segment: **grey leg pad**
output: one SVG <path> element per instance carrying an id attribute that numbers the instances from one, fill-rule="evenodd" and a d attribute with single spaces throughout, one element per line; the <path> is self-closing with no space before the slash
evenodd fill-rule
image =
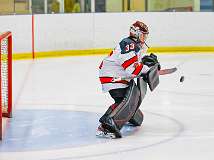
<path id="1" fill-rule="evenodd" d="M 124 99 L 123 100 L 113 111 L 109 116 L 114 120 L 114 122 L 118 129 L 121 129 L 123 125 L 129 121 L 134 115 L 137 109 L 138 109 L 140 96 L 140 91 L 139 89 L 133 79 L 132 81 L 131 79 L 130 84 L 129 89 L 128 89 Z"/>
<path id="2" fill-rule="evenodd" d="M 135 113 L 133 117 L 128 121 L 135 126 L 141 126 L 142 122 L 143 122 L 144 116 L 140 109 L 138 109 Z"/>

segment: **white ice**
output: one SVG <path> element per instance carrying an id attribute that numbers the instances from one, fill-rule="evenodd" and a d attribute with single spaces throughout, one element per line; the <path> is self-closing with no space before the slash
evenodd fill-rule
<path id="1" fill-rule="evenodd" d="M 213 148 L 214 144 L 214 80 L 214 54 L 202 53 L 192 54 L 158 55 L 163 68 L 178 66 L 178 72 L 160 77 L 160 83 L 156 90 L 152 92 L 148 92 L 140 108 L 144 112 L 145 118 L 143 125 L 137 129 L 134 133 L 117 140 L 113 140 L 82 146 L 61 148 L 59 149 L 23 151 L 18 150 L 14 152 L 4 151 L 0 152 L 0 160 L 69 160 L 73 159 L 98 160 L 107 160 L 111 159 L 118 160 L 129 160 L 133 159 L 150 160 L 214 160 Z M 113 102 L 109 95 L 101 93 L 101 88 L 98 77 L 98 68 L 103 56 L 83 56 L 79 57 L 72 57 L 31 60 L 17 61 L 13 61 L 13 112 L 15 113 L 21 110 L 48 110 L 85 111 L 97 114 L 102 114 L 108 107 Z M 182 75 L 186 78 L 183 83 L 178 81 Z M 65 121 L 66 127 L 71 127 L 69 121 Z M 75 123 L 76 127 L 83 125 L 77 121 Z M 84 131 L 79 133 L 83 134 Z"/>

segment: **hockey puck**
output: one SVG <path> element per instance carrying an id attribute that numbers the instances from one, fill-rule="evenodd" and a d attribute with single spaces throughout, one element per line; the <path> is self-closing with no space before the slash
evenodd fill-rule
<path id="1" fill-rule="evenodd" d="M 180 78 L 180 82 L 183 82 L 184 80 L 184 76 L 181 76 Z"/>

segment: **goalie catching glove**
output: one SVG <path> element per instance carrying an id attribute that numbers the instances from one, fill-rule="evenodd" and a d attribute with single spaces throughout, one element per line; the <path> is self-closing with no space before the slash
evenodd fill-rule
<path id="1" fill-rule="evenodd" d="M 152 53 L 149 55 L 147 55 L 142 58 L 142 62 L 143 64 L 149 66 L 147 67 L 151 67 L 157 64 L 158 64 L 158 71 L 159 69 L 160 71 L 161 67 L 156 55 Z"/>

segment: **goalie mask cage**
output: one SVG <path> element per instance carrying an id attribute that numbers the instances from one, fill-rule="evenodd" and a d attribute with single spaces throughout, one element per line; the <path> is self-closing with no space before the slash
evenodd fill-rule
<path id="1" fill-rule="evenodd" d="M 0 33 L 0 55 L 1 59 L 0 64 L 0 139 L 2 139 L 3 124 L 2 117 L 6 117 L 10 118 L 12 115 L 12 33 L 10 32 L 3 32 L 5 33 Z"/>

